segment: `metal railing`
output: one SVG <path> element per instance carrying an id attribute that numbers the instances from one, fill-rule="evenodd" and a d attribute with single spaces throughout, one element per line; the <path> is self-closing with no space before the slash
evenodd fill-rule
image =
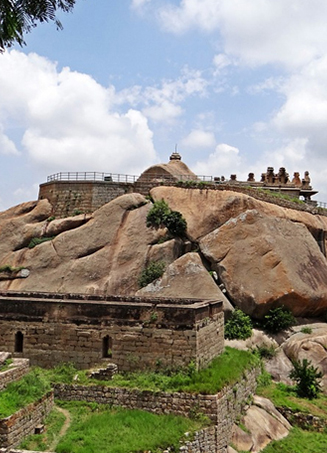
<path id="1" fill-rule="evenodd" d="M 54 174 L 47 177 L 47 182 L 58 181 L 95 181 L 114 182 L 135 183 L 139 178 L 139 176 L 122 174 L 94 172 L 62 172 Z M 141 177 L 143 181 L 160 181 L 193 180 L 209 182 L 214 182 L 214 177 L 202 175 L 198 176 L 185 175 L 181 175 L 157 174 L 159 175 L 153 174 L 146 176 Z"/>
<path id="2" fill-rule="evenodd" d="M 317 207 L 321 207 L 322 208 L 327 209 L 327 202 L 316 201 L 317 205 Z"/>

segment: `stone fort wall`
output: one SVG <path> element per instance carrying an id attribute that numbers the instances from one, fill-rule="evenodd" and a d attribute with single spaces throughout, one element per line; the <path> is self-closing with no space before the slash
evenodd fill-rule
<path id="1" fill-rule="evenodd" d="M 199 189 L 204 190 L 230 190 L 236 192 L 244 193 L 257 199 L 278 205 L 284 207 L 307 212 L 314 214 L 327 215 L 326 210 L 311 205 L 306 203 L 298 203 L 269 194 L 268 190 L 264 191 L 241 185 L 228 183 L 212 184 L 200 182 L 194 182 L 193 187 L 191 181 L 181 182 L 171 181 L 167 180 L 163 182 L 155 181 L 138 181 L 133 183 L 125 182 L 89 181 L 61 181 L 55 180 L 40 185 L 39 192 L 39 199 L 48 199 L 53 207 L 53 215 L 56 217 L 65 217 L 73 215 L 77 213 L 91 213 L 105 204 L 122 195 L 128 193 L 140 193 L 147 196 L 152 188 L 161 185 L 179 186 L 189 190 Z"/>
<path id="2" fill-rule="evenodd" d="M 79 368 L 89 368 L 102 361 L 111 361 L 118 365 L 119 370 L 152 369 L 185 366 L 193 360 L 198 368 L 204 366 L 223 351 L 224 343 L 224 322 L 221 301 L 211 301 L 160 299 L 129 297 L 130 298 L 71 295 L 67 299 L 65 295 L 55 294 L 22 294 L 9 292 L 0 294 L 0 349 L 13 353 L 13 357 L 28 357 L 32 365 L 50 367 L 63 362 L 72 362 Z"/>

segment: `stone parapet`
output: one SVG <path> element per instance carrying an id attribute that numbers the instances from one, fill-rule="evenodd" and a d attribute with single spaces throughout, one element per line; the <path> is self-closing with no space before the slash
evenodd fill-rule
<path id="1" fill-rule="evenodd" d="M 29 369 L 29 359 L 19 359 L 15 358 L 17 359 L 13 359 L 13 363 L 11 364 L 9 368 L 4 371 L 0 372 L 0 391 L 7 387 L 7 385 L 22 378 L 24 375 L 28 373 Z"/>
<path id="2" fill-rule="evenodd" d="M 32 403 L 6 418 L 0 420 L 0 446 L 7 448 L 16 447 L 27 436 L 34 433 L 36 426 L 42 423 L 53 407 L 54 397 L 53 390 L 36 402 Z"/>

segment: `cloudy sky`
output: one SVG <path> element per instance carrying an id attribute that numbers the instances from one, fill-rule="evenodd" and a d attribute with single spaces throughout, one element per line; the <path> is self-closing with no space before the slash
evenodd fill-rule
<path id="1" fill-rule="evenodd" d="M 40 25 L 26 37 L 27 47 L 15 47 L 0 56 L 0 210 L 37 197 L 39 183 L 45 182 L 48 175 L 62 171 L 91 171 L 138 174 L 154 163 L 167 161 L 176 144 L 184 162 L 197 174 L 229 177 L 231 173 L 236 173 L 239 180 L 246 179 L 248 172 L 254 172 L 257 181 L 268 166 L 285 167 L 289 173 L 310 171 L 312 185 L 321 192 L 314 198 L 327 202 L 327 0 L 77 0 L 73 13 L 59 15 L 65 30 L 57 32 L 53 24 Z"/>

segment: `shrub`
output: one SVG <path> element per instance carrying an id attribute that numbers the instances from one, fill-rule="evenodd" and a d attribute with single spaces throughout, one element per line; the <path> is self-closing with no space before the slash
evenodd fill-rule
<path id="1" fill-rule="evenodd" d="M 153 281 L 162 276 L 165 270 L 165 263 L 161 261 L 156 261 L 158 262 L 150 262 L 150 263 L 142 272 L 140 276 L 138 281 L 140 288 L 141 288 L 146 286 Z"/>
<path id="2" fill-rule="evenodd" d="M 183 236 L 185 233 L 187 224 L 181 213 L 177 211 L 171 211 L 170 213 L 165 216 L 164 223 L 170 233 L 175 236 Z"/>
<path id="3" fill-rule="evenodd" d="M 289 310 L 283 307 L 278 307 L 269 311 L 267 315 L 265 315 L 264 320 L 264 329 L 272 333 L 277 333 L 282 330 L 286 329 L 295 324 L 295 319 L 292 314 Z"/>
<path id="4" fill-rule="evenodd" d="M 244 340 L 252 336 L 252 325 L 250 317 L 243 312 L 243 311 L 239 309 L 235 309 L 231 315 L 225 326 L 225 338 L 232 340 L 233 339 L 239 339 Z"/>
<path id="5" fill-rule="evenodd" d="M 168 205 L 164 200 L 156 201 L 151 209 L 148 213 L 146 223 L 148 227 L 153 227 L 157 228 L 162 227 L 166 227 L 171 235 L 176 236 L 184 236 L 187 226 L 186 220 L 185 220 L 180 212 L 171 210 Z"/>
<path id="6" fill-rule="evenodd" d="M 323 374 L 316 368 L 307 359 L 303 359 L 302 363 L 299 361 L 293 361 L 293 365 L 294 369 L 290 373 L 290 378 L 296 381 L 296 391 L 298 396 L 307 398 L 311 399 L 316 398 L 321 391 L 320 382 L 319 380 L 322 378 Z"/>
<path id="7" fill-rule="evenodd" d="M 312 328 L 308 327 L 305 327 L 301 328 L 301 333 L 307 334 L 311 334 L 312 332 Z"/>
<path id="8" fill-rule="evenodd" d="M 256 348 L 256 352 L 259 354 L 260 358 L 267 359 L 272 359 L 276 354 L 276 350 L 273 345 L 267 346 L 269 345 L 263 344 L 259 346 L 257 344 Z"/>
<path id="9" fill-rule="evenodd" d="M 147 219 L 146 219 L 148 228 L 149 227 L 154 227 L 158 228 L 164 225 L 164 222 L 165 218 L 171 211 L 167 203 L 163 200 L 159 201 L 154 202 L 153 206 L 150 210 L 147 215 Z"/>

